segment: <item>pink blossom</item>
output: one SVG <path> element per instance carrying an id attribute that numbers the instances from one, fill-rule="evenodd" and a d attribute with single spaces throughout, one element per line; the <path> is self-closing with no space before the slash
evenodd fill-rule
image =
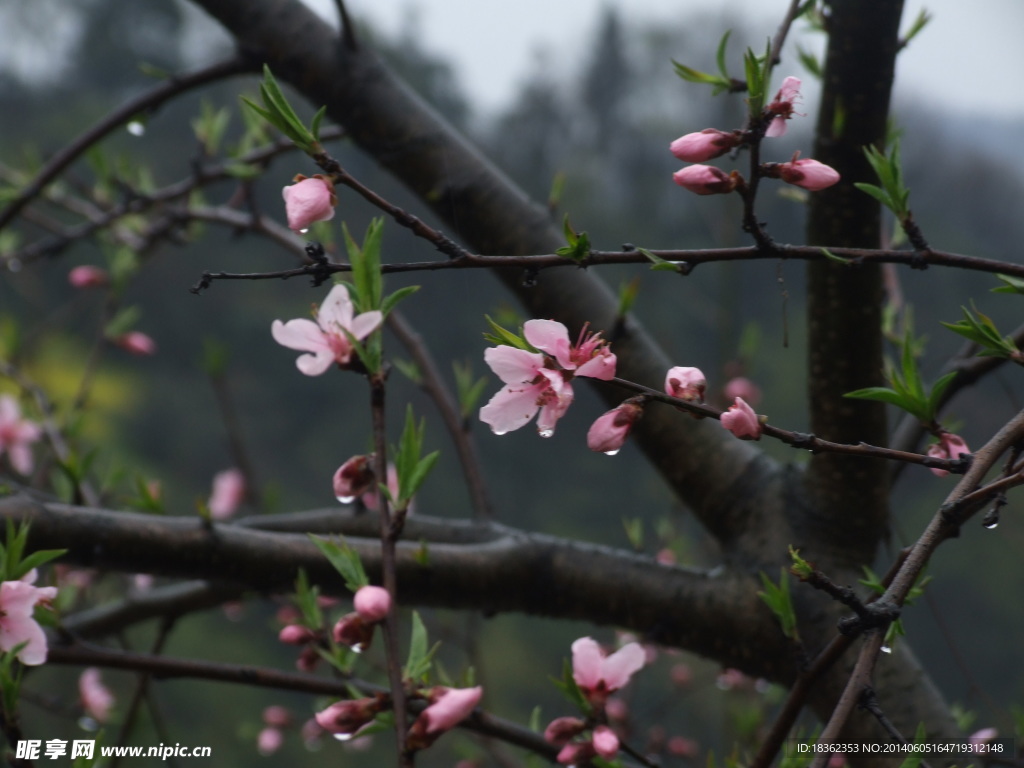
<path id="1" fill-rule="evenodd" d="M 757 415 L 749 405 L 741 398 L 736 397 L 734 403 L 720 418 L 722 426 L 741 439 L 758 440 L 762 434 L 763 428 Z"/>
<path id="2" fill-rule="evenodd" d="M 549 723 L 544 732 L 544 739 L 549 743 L 556 746 L 563 746 L 585 730 L 587 726 L 585 721 L 576 717 L 559 717 Z"/>
<path id="3" fill-rule="evenodd" d="M 228 518 L 234 514 L 245 499 L 246 493 L 246 483 L 244 474 L 238 468 L 232 468 L 217 473 L 214 478 L 212 492 L 207 504 L 211 517 L 216 520 L 222 520 Z"/>
<path id="4" fill-rule="evenodd" d="M 263 721 L 266 725 L 278 728 L 288 727 L 291 723 L 291 712 L 286 708 L 279 705 L 272 705 L 265 708 L 262 714 Z"/>
<path id="5" fill-rule="evenodd" d="M 738 177 L 727 173 L 716 167 L 704 165 L 690 165 L 678 171 L 673 174 L 673 180 L 679 185 L 699 195 L 723 194 L 733 192 L 738 182 Z"/>
<path id="6" fill-rule="evenodd" d="M 969 736 L 969 742 L 974 745 L 985 744 L 997 738 L 999 734 L 997 729 L 992 727 L 988 727 L 979 730 L 973 733 Z"/>
<path id="7" fill-rule="evenodd" d="M 699 746 L 696 741 L 680 736 L 674 736 L 668 739 L 666 746 L 668 752 L 676 757 L 692 758 L 697 756 L 699 750 Z"/>
<path id="8" fill-rule="evenodd" d="M 765 133 L 765 137 L 780 137 L 786 133 L 786 122 L 794 113 L 794 103 L 800 96 L 801 80 L 795 77 L 790 76 L 785 78 L 780 89 L 773 100 L 766 108 L 774 117 Z"/>
<path id="9" fill-rule="evenodd" d="M 573 400 L 573 392 L 570 381 L 575 375 L 607 380 L 614 378 L 617 359 L 599 333 L 587 333 L 587 326 L 583 328 L 575 345 L 570 343 L 567 329 L 563 324 L 549 320 L 529 320 L 524 325 L 524 337 L 539 353 L 504 345 L 485 350 L 485 360 L 495 374 L 506 384 L 480 411 L 480 419 L 490 425 L 494 434 L 504 434 L 524 426 L 539 412 L 537 427 L 541 436 L 552 436 L 557 422 L 564 414 Z"/>
<path id="10" fill-rule="evenodd" d="M 152 588 L 154 580 L 154 577 L 150 574 L 141 573 L 139 574 L 134 574 L 132 579 L 134 589 L 139 592 L 145 592 Z"/>
<path id="11" fill-rule="evenodd" d="M 672 368 L 667 372 L 665 382 L 665 392 L 674 397 L 693 403 L 703 403 L 706 386 L 706 380 L 704 375 L 698 368 L 677 366 Z"/>
<path id="12" fill-rule="evenodd" d="M 6 452 L 13 468 L 22 475 L 28 475 L 33 470 L 34 462 L 30 446 L 41 438 L 42 431 L 39 425 L 22 417 L 20 406 L 15 398 L 7 393 L 0 396 L 0 457 Z"/>
<path id="13" fill-rule="evenodd" d="M 753 686 L 753 679 L 748 676 L 738 669 L 732 668 L 727 668 L 717 677 L 716 686 L 721 690 L 731 690 L 741 688 L 749 688 Z"/>
<path id="14" fill-rule="evenodd" d="M 80 699 L 85 712 L 94 720 L 99 723 L 105 723 L 115 702 L 114 694 L 102 683 L 100 669 L 93 667 L 85 669 L 80 676 L 78 681 Z"/>
<path id="15" fill-rule="evenodd" d="M 294 178 L 295 184 L 284 187 L 282 191 L 286 209 L 289 229 L 303 234 L 313 223 L 332 219 L 335 213 L 334 207 L 337 202 L 332 183 L 328 178 L 318 174 L 309 179 L 300 174 Z"/>
<path id="16" fill-rule="evenodd" d="M 25 580 L 3 582 L 0 586 L 0 651 L 9 651 L 21 644 L 27 643 L 16 655 L 23 664 L 31 666 L 44 664 L 47 656 L 47 640 L 44 632 L 33 616 L 34 607 L 40 603 L 47 603 L 56 597 L 57 591 L 55 587 L 37 588 Z"/>
<path id="17" fill-rule="evenodd" d="M 612 729 L 605 725 L 599 725 L 594 729 L 592 741 L 597 754 L 606 759 L 611 759 L 619 752 L 620 743 L 618 738 Z"/>
<path id="18" fill-rule="evenodd" d="M 588 447 L 593 451 L 613 455 L 620 450 L 633 426 L 643 413 L 643 408 L 635 403 L 625 402 L 619 406 L 605 413 L 595 421 L 588 431 L 587 440 Z"/>
<path id="19" fill-rule="evenodd" d="M 373 454 L 354 456 L 342 464 L 335 473 L 333 479 L 333 488 L 336 498 L 343 503 L 350 503 L 358 496 L 373 488 L 375 483 L 375 478 L 372 468 Z"/>
<path id="20" fill-rule="evenodd" d="M 939 437 L 939 442 L 931 445 L 927 451 L 927 455 L 935 458 L 951 460 L 959 459 L 962 454 L 970 455 L 970 450 L 964 440 L 958 435 L 948 432 L 943 432 Z M 939 477 L 945 477 L 950 473 L 946 470 L 939 468 L 930 468 L 932 473 Z"/>
<path id="21" fill-rule="evenodd" d="M 334 286 L 317 312 L 315 322 L 304 318 L 289 320 L 286 324 L 276 319 L 272 325 L 272 337 L 280 344 L 288 348 L 306 352 L 297 358 L 296 365 L 303 374 L 313 376 L 322 374 L 335 362 L 342 368 L 348 365 L 354 351 L 349 336 L 357 340 L 363 340 L 381 324 L 383 317 L 380 311 L 374 310 L 354 316 L 354 308 L 346 288 L 340 284 Z"/>
<path id="22" fill-rule="evenodd" d="M 629 643 L 607 657 L 598 644 L 592 638 L 586 637 L 577 640 L 572 644 L 574 680 L 590 703 L 595 706 L 603 706 L 609 694 L 625 686 L 633 674 L 644 666 L 647 657 L 639 643 Z"/>
<path id="23" fill-rule="evenodd" d="M 565 745 L 556 757 L 558 763 L 571 766 L 585 764 L 597 753 L 591 740 L 582 742 L 573 742 Z"/>
<path id="24" fill-rule="evenodd" d="M 432 703 L 422 711 L 408 733 L 408 745 L 410 749 L 422 749 L 427 747 L 443 733 L 451 729 L 468 717 L 479 703 L 482 696 L 482 686 L 472 688 L 460 689 L 437 687 L 432 689 L 429 698 Z"/>
<path id="25" fill-rule="evenodd" d="M 813 191 L 819 191 L 835 184 L 840 180 L 840 174 L 831 167 L 813 159 L 808 158 L 798 159 L 794 157 L 792 161 L 778 164 L 776 169 L 779 178 L 788 183 Z"/>
<path id="26" fill-rule="evenodd" d="M 755 406 L 761 401 L 761 391 L 755 383 L 746 377 L 738 376 L 729 380 L 723 388 L 723 394 L 727 400 L 733 401 L 738 397 L 742 398 L 749 403 Z"/>
<path id="27" fill-rule="evenodd" d="M 607 699 L 605 707 L 605 713 L 609 721 L 618 722 L 625 722 L 629 716 L 629 707 L 626 701 L 620 697 L 612 696 Z"/>
<path id="28" fill-rule="evenodd" d="M 352 612 L 341 617 L 335 624 L 332 630 L 332 635 L 336 643 L 349 647 L 359 654 L 371 645 L 373 639 L 376 622 L 366 621 L 358 612 Z"/>
<path id="29" fill-rule="evenodd" d="M 322 728 L 330 733 L 350 735 L 355 733 L 362 727 L 371 721 L 382 708 L 382 701 L 377 697 L 371 697 L 362 699 L 338 701 L 315 715 L 316 723 Z"/>
<path id="30" fill-rule="evenodd" d="M 69 283 L 74 287 L 80 289 L 99 287 L 106 286 L 109 282 L 109 276 L 105 269 L 91 265 L 81 265 L 70 270 L 68 277 Z"/>
<path id="31" fill-rule="evenodd" d="M 383 621 L 390 611 L 392 602 L 389 592 L 381 586 L 364 586 L 357 591 L 354 598 L 354 608 L 363 620 L 371 623 Z"/>
<path id="32" fill-rule="evenodd" d="M 698 163 L 721 156 L 740 144 L 741 140 L 740 136 L 734 132 L 726 132 L 712 128 L 707 128 L 702 131 L 688 134 L 677 139 L 671 143 L 670 150 L 673 155 L 680 160 L 686 162 Z"/>
<path id="33" fill-rule="evenodd" d="M 260 754 L 264 756 L 268 756 L 278 751 L 283 744 L 284 740 L 284 736 L 281 730 L 275 727 L 269 727 L 262 728 L 257 737 L 257 748 Z"/>
<path id="34" fill-rule="evenodd" d="M 144 333 L 137 331 L 133 331 L 111 338 L 111 340 L 115 345 L 136 356 L 153 356 L 156 352 L 156 343 L 151 337 Z"/>
<path id="35" fill-rule="evenodd" d="M 673 565 L 677 564 L 677 557 L 674 551 L 669 548 L 663 548 L 657 552 L 655 556 L 655 560 L 662 565 Z"/>

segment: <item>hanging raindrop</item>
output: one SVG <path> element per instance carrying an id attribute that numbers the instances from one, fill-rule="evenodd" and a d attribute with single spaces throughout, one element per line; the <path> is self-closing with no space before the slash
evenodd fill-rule
<path id="1" fill-rule="evenodd" d="M 340 495 L 336 497 L 339 502 L 343 504 L 350 504 L 355 500 L 355 496 L 342 496 Z"/>
<path id="2" fill-rule="evenodd" d="M 138 120 L 133 120 L 126 124 L 126 129 L 132 136 L 139 137 L 144 136 L 146 129 L 144 123 Z"/>
<path id="3" fill-rule="evenodd" d="M 304 229 L 300 229 L 299 232 L 301 234 L 306 234 L 310 231 L 309 230 L 308 228 L 302 228 Z"/>
<path id="4" fill-rule="evenodd" d="M 882 653 L 890 654 L 892 653 L 892 649 L 890 646 L 886 645 L 882 645 L 880 649 Z"/>
<path id="5" fill-rule="evenodd" d="M 618 454 L 620 449 L 613 449 L 615 450 L 605 451 L 604 454 L 608 456 L 614 456 Z"/>
<path id="6" fill-rule="evenodd" d="M 345 742 L 349 741 L 354 737 L 354 733 L 337 733 L 332 736 L 340 742 Z"/>
<path id="7" fill-rule="evenodd" d="M 554 432 L 554 428 L 547 428 L 545 429 L 540 429 L 538 432 L 541 438 L 549 438 L 553 436 Z"/>

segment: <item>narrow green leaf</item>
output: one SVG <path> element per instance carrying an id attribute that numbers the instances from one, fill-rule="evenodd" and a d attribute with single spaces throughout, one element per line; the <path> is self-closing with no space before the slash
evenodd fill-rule
<path id="1" fill-rule="evenodd" d="M 8 580 L 18 580 L 33 569 L 38 567 L 65 554 L 69 550 L 65 549 L 58 549 L 54 550 L 39 550 L 25 557 L 18 565 L 8 576 Z"/>
<path id="2" fill-rule="evenodd" d="M 403 677 L 412 680 L 425 683 L 431 669 L 433 657 L 439 647 L 436 643 L 433 648 L 428 648 L 428 636 L 426 628 L 418 612 L 413 610 L 409 655 L 403 671 Z"/>
<path id="3" fill-rule="evenodd" d="M 731 30 L 727 30 L 720 41 L 716 54 L 716 60 L 719 72 L 723 80 L 729 81 L 730 77 L 727 70 L 726 61 L 726 50 L 728 41 L 731 34 Z"/>
<path id="4" fill-rule="evenodd" d="M 506 345 L 533 352 L 537 351 L 520 336 L 502 327 L 489 316 L 484 315 L 494 334 L 484 334 L 486 340 L 499 345 Z"/>
<path id="5" fill-rule="evenodd" d="M 381 304 L 380 310 L 385 317 L 389 314 L 400 301 L 415 293 L 420 289 L 419 285 L 402 287 L 385 297 Z"/>
<path id="6" fill-rule="evenodd" d="M 357 552 L 350 547 L 343 541 L 341 545 L 329 540 L 308 533 L 310 539 L 344 579 L 348 589 L 354 593 L 360 588 L 370 583 Z"/>
<path id="7" fill-rule="evenodd" d="M 892 389 L 881 387 L 870 387 L 846 393 L 842 396 L 849 398 L 872 400 L 889 403 L 908 411 L 912 410 L 914 404 L 908 401 L 908 399 Z"/>
<path id="8" fill-rule="evenodd" d="M 319 142 L 319 133 L 321 124 L 326 112 L 327 107 L 324 105 L 317 111 L 312 119 L 311 124 L 310 131 L 315 140 Z"/>
<path id="9" fill-rule="evenodd" d="M 665 260 L 657 256 L 648 250 L 643 248 L 638 248 L 639 252 L 652 263 L 651 271 L 673 271 L 682 273 L 682 269 L 679 264 Z"/>
<path id="10" fill-rule="evenodd" d="M 894 210 L 896 206 L 883 189 L 875 185 L 866 183 L 854 182 L 854 186 L 861 191 L 870 195 L 880 202 L 884 206 L 890 210 Z"/>

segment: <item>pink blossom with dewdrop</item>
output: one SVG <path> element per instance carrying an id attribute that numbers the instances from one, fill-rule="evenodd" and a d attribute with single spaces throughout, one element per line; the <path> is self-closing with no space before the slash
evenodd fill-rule
<path id="1" fill-rule="evenodd" d="M 295 177 L 295 183 L 282 189 L 282 194 L 284 199 L 289 230 L 299 233 L 304 233 L 316 222 L 329 220 L 333 218 L 337 201 L 331 181 L 320 174 L 308 178 L 300 174 Z"/>
<path id="2" fill-rule="evenodd" d="M 377 697 L 338 701 L 315 715 L 315 721 L 323 729 L 329 733 L 346 736 L 354 735 L 359 729 L 373 720 L 377 713 L 382 710 L 382 701 Z"/>
<path id="3" fill-rule="evenodd" d="M 334 364 L 344 368 L 349 365 L 354 350 L 350 338 L 360 341 L 379 327 L 383 319 L 381 311 L 372 310 L 355 316 L 354 306 L 345 287 L 339 284 L 334 286 L 316 313 L 315 322 L 304 318 L 295 319 L 284 322 L 275 319 L 271 327 L 273 338 L 280 344 L 290 349 L 307 352 L 296 359 L 296 366 L 304 375 L 315 376 L 323 373 Z"/>
<path id="4" fill-rule="evenodd" d="M 473 688 L 461 689 L 438 687 L 433 688 L 429 696 L 431 704 L 422 711 L 410 729 L 407 738 L 407 747 L 413 751 L 428 747 L 440 736 L 457 725 L 470 716 L 482 697 L 483 690 L 481 685 Z"/>
<path id="5" fill-rule="evenodd" d="M 588 430 L 587 439 L 588 448 L 593 451 L 613 455 L 618 453 L 628 436 L 635 422 L 639 419 L 643 412 L 642 407 L 633 403 L 626 402 L 599 417 Z"/>
<path id="6" fill-rule="evenodd" d="M 351 503 L 357 497 L 372 490 L 375 485 L 375 477 L 372 467 L 373 454 L 352 457 L 341 465 L 333 476 L 333 489 L 335 497 L 342 503 Z"/>

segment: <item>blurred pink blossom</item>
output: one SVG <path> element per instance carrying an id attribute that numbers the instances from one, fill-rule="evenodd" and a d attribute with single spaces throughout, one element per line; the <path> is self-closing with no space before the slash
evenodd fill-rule
<path id="1" fill-rule="evenodd" d="M 124 334 L 111 338 L 111 342 L 122 349 L 136 356 L 151 356 L 155 354 L 157 349 L 155 341 L 148 335 L 139 331 L 131 331 Z"/>
<path id="2" fill-rule="evenodd" d="M 773 100 L 766 108 L 774 117 L 765 133 L 765 137 L 779 137 L 785 134 L 787 126 L 786 122 L 794 113 L 794 104 L 800 96 L 801 80 L 795 77 L 791 76 L 785 78 L 780 89 Z"/>
<path id="3" fill-rule="evenodd" d="M 113 694 L 102 681 L 100 670 L 94 667 L 88 667 L 81 673 L 78 683 L 80 700 L 85 711 L 92 719 L 99 723 L 106 723 L 116 700 Z"/>
<path id="4" fill-rule="evenodd" d="M 16 655 L 23 664 L 30 666 L 41 665 L 47 660 L 47 642 L 45 633 L 33 616 L 35 606 L 41 603 L 47 604 L 57 596 L 57 589 L 53 587 L 36 588 L 28 581 L 33 579 L 35 572 L 33 571 L 21 580 L 3 582 L 0 586 L 0 651 L 9 651 L 21 644 L 27 643 Z"/>
<path id="5" fill-rule="evenodd" d="M 593 638 L 585 637 L 577 640 L 572 644 L 574 680 L 590 703 L 596 707 L 603 707 L 608 695 L 626 685 L 634 673 L 643 667 L 646 661 L 646 655 L 642 647 L 637 643 L 629 643 L 610 655 L 606 655 Z"/>
<path id="6" fill-rule="evenodd" d="M 105 269 L 91 265 L 82 265 L 71 269 L 68 275 L 69 283 L 74 287 L 80 289 L 99 287 L 106 286 L 109 282 L 109 276 Z"/>
<path id="7" fill-rule="evenodd" d="M 30 446 L 41 438 L 42 430 L 39 425 L 22 417 L 21 410 L 17 400 L 12 395 L 4 394 L 0 396 L 0 457 L 6 452 L 13 468 L 22 475 L 30 474 L 34 466 L 32 451 Z"/>
<path id="8" fill-rule="evenodd" d="M 762 396 L 759 388 L 753 381 L 746 377 L 738 376 L 729 380 L 723 387 L 723 393 L 727 401 L 734 401 L 737 397 L 741 398 L 753 406 L 756 406 L 760 401 Z"/>
<path id="9" fill-rule="evenodd" d="M 246 495 L 246 483 L 244 474 L 238 468 L 231 468 L 217 473 L 214 477 L 213 482 L 212 493 L 207 503 L 211 518 L 217 520 L 223 520 L 232 516 L 245 499 Z"/>

